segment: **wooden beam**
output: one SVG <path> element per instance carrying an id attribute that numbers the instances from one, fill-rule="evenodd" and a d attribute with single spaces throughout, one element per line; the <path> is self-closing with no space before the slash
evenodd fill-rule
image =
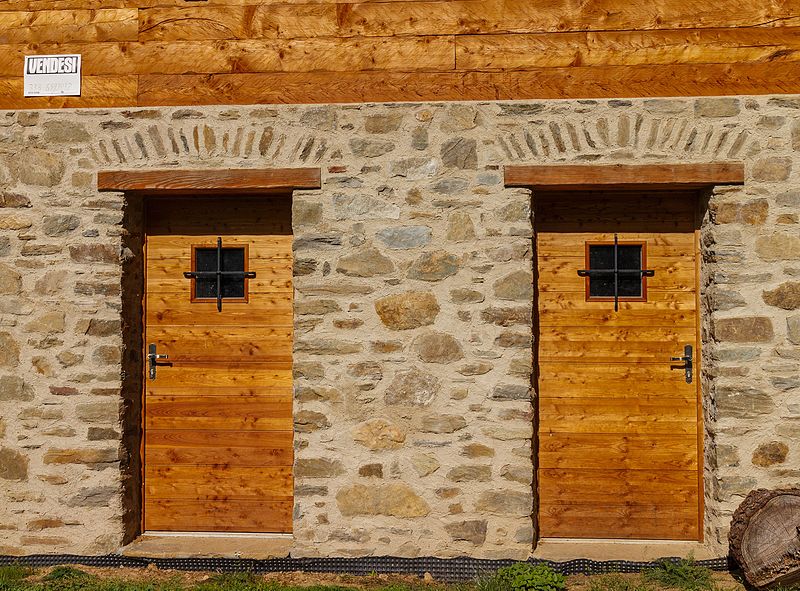
<path id="1" fill-rule="evenodd" d="M 720 185 L 740 185 L 744 183 L 744 165 L 740 162 L 719 162 L 721 163 L 624 165 L 620 164 L 600 165 L 554 165 L 532 166 L 508 166 L 504 167 L 505 185 L 509 187 L 529 187 L 541 190 L 559 190 L 641 188 L 699 188 Z"/>
<path id="2" fill-rule="evenodd" d="M 178 194 L 241 193 L 265 193 L 288 192 L 295 189 L 319 189 L 321 185 L 321 172 L 319 168 L 290 168 L 286 169 L 239 169 L 217 170 L 138 170 L 104 171 L 98 173 L 97 185 L 99 191 L 114 191 L 166 193 L 173 195 Z"/>

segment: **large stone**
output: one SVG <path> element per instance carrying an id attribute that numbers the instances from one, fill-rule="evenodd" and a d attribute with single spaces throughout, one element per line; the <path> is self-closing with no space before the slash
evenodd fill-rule
<path id="1" fill-rule="evenodd" d="M 495 453 L 495 450 L 485 445 L 477 443 L 472 443 L 464 447 L 461 452 L 461 455 L 472 459 L 479 458 L 494 457 Z"/>
<path id="2" fill-rule="evenodd" d="M 22 289 L 22 277 L 16 270 L 6 265 L 0 264 L 0 295 L 16 295 L 20 293 Z"/>
<path id="3" fill-rule="evenodd" d="M 436 363 L 445 364 L 460 360 L 465 356 L 459 341 L 449 334 L 431 331 L 420 335 L 413 342 L 413 347 L 422 361 L 430 363 Z"/>
<path id="4" fill-rule="evenodd" d="M 450 291 L 450 295 L 452 303 L 460 304 L 479 303 L 484 301 L 485 297 L 482 292 L 468 288 L 457 288 Z"/>
<path id="5" fill-rule="evenodd" d="M 497 400 L 530 400 L 531 395 L 529 386 L 525 385 L 509 384 L 499 384 L 493 389 L 491 398 Z"/>
<path id="6" fill-rule="evenodd" d="M 119 488 L 112 486 L 94 486 L 82 490 L 78 493 L 67 499 L 66 504 L 70 507 L 91 507 L 95 508 L 102 507 L 108 507 L 111 502 L 119 495 Z"/>
<path id="7" fill-rule="evenodd" d="M 53 311 L 44 314 L 27 323 L 25 328 L 29 332 L 49 334 L 65 332 L 66 318 L 65 312 L 59 311 Z"/>
<path id="8" fill-rule="evenodd" d="M 19 346 L 11 334 L 7 332 L 0 332 L 0 367 L 12 368 L 17 366 L 19 363 Z"/>
<path id="9" fill-rule="evenodd" d="M 460 242 L 474 240 L 476 236 L 475 228 L 472 220 L 469 214 L 465 212 L 455 211 L 449 217 L 446 235 L 446 239 L 455 242 Z"/>
<path id="10" fill-rule="evenodd" d="M 430 508 L 427 503 L 408 486 L 403 483 L 393 483 L 389 484 L 365 486 L 360 484 L 344 487 L 337 493 L 336 498 L 337 506 L 344 517 L 379 515 L 402 518 L 409 518 L 424 517 L 430 513 Z"/>
<path id="11" fill-rule="evenodd" d="M 368 195 L 360 194 L 356 195 L 348 194 L 335 194 L 333 199 L 336 220 L 361 220 L 384 219 L 399 219 L 400 215 L 400 208 L 397 204 L 388 202 Z"/>
<path id="12" fill-rule="evenodd" d="M 374 139 L 352 138 L 349 143 L 351 150 L 354 155 L 359 157 L 374 158 L 387 154 L 395 149 L 395 145 L 392 141 Z"/>
<path id="13" fill-rule="evenodd" d="M 445 530 L 451 537 L 455 541 L 466 541 L 478 546 L 484 543 L 486 539 L 487 529 L 487 520 L 468 520 L 452 523 L 445 525 Z"/>
<path id="14" fill-rule="evenodd" d="M 456 274 L 459 269 L 459 261 L 458 257 L 443 250 L 439 250 L 422 254 L 412 265 L 407 276 L 412 279 L 434 282 L 440 281 L 445 278 Z"/>
<path id="15" fill-rule="evenodd" d="M 752 463 L 757 466 L 762 467 L 769 467 L 777 464 L 781 464 L 786 461 L 789 451 L 788 447 L 785 443 L 777 441 L 772 441 L 759 445 L 754 451 L 752 455 Z"/>
<path id="16" fill-rule="evenodd" d="M 533 510 L 533 499 L 532 494 L 528 492 L 524 493 L 511 490 L 493 490 L 481 494 L 476 503 L 475 508 L 477 512 L 483 512 L 497 515 L 526 517 L 530 515 Z"/>
<path id="17" fill-rule="evenodd" d="M 335 339 L 316 339 L 307 341 L 296 341 L 294 347 L 295 352 L 307 353 L 313 355 L 339 355 L 357 353 L 363 350 L 363 344 L 359 342 L 355 342 L 343 341 Z"/>
<path id="18" fill-rule="evenodd" d="M 11 156 L 8 160 L 10 173 L 21 182 L 25 184 L 37 186 L 52 187 L 58 184 L 64 176 L 65 170 L 65 164 L 61 157 L 55 154 L 39 148 L 29 147 L 22 149 Z"/>
<path id="19" fill-rule="evenodd" d="M 80 244 L 78 245 L 71 245 L 69 248 L 71 257 L 73 261 L 81 263 L 119 263 L 119 249 L 115 246 L 107 244 Z"/>
<path id="20" fill-rule="evenodd" d="M 752 175 L 754 180 L 765 182 L 777 182 L 784 181 L 788 179 L 792 169 L 792 158 L 772 156 L 757 160 L 752 166 Z"/>
<path id="21" fill-rule="evenodd" d="M 756 419 L 772 413 L 775 408 L 775 403 L 767 393 L 752 387 L 743 385 L 739 386 L 716 386 L 715 395 L 718 417 L 722 419 L 732 418 L 741 419 Z"/>
<path id="22" fill-rule="evenodd" d="M 372 115 L 365 117 L 364 126 L 366 132 L 372 134 L 381 134 L 390 133 L 398 130 L 403 120 L 403 113 L 392 113 L 388 114 L 384 114 Z"/>
<path id="23" fill-rule="evenodd" d="M 533 474 L 530 467 L 519 465 L 505 465 L 501 470 L 501 477 L 510 481 L 528 485 L 532 483 Z"/>
<path id="24" fill-rule="evenodd" d="M 766 221 L 769 210 L 768 200 L 764 199 L 756 199 L 745 203 L 729 202 L 720 203 L 715 210 L 715 220 L 717 224 L 732 223 L 738 223 L 750 225 L 763 225 Z"/>
<path id="25" fill-rule="evenodd" d="M 119 460 L 117 449 L 109 448 L 94 449 L 90 448 L 74 449 L 66 449 L 54 448 L 46 451 L 43 458 L 44 464 L 52 465 L 67 464 L 81 464 L 93 466 L 100 464 L 113 464 Z"/>
<path id="26" fill-rule="evenodd" d="M 476 107 L 470 104 L 456 103 L 448 109 L 442 120 L 441 129 L 446 132 L 463 131 L 473 129 L 478 126 L 478 111 Z"/>
<path id="27" fill-rule="evenodd" d="M 794 344 L 800 345 L 800 315 L 796 315 L 787 317 L 787 336 L 790 342 Z"/>
<path id="28" fill-rule="evenodd" d="M 800 236 L 782 232 L 775 232 L 768 235 L 758 236 L 755 243 L 755 249 L 756 253 L 761 259 L 766 261 L 795 260 L 800 259 Z"/>
<path id="29" fill-rule="evenodd" d="M 422 419 L 421 430 L 428 433 L 452 433 L 465 428 L 467 424 L 465 418 L 459 415 L 454 415 L 437 414 L 427 416 Z"/>
<path id="30" fill-rule="evenodd" d="M 295 432 L 307 433 L 329 428 L 331 424 L 326 415 L 315 411 L 306 410 L 296 411 L 294 418 Z"/>
<path id="31" fill-rule="evenodd" d="M 0 208 L 25 208 L 31 206 L 30 200 L 27 196 L 17 193 L 0 190 Z"/>
<path id="32" fill-rule="evenodd" d="M 318 224 L 322 218 L 322 204 L 317 202 L 312 202 L 297 200 L 293 200 L 292 207 L 292 224 L 296 226 L 312 226 Z"/>
<path id="33" fill-rule="evenodd" d="M 327 299 L 317 299 L 308 301 L 295 303 L 294 313 L 299 316 L 306 315 L 324 315 L 330 313 L 341 311 L 341 307 L 335 300 Z"/>
<path id="34" fill-rule="evenodd" d="M 785 282 L 774 289 L 762 292 L 762 298 L 768 305 L 780 308 L 786 310 L 792 310 L 800 308 L 800 282 Z"/>
<path id="35" fill-rule="evenodd" d="M 490 307 L 481 311 L 481 319 L 485 322 L 506 327 L 514 325 L 530 325 L 532 318 L 532 306 L 521 306 L 523 307 L 505 308 Z"/>
<path id="36" fill-rule="evenodd" d="M 407 405 L 424 406 L 430 404 L 434 397 L 441 390 L 441 382 L 433 375 L 415 368 L 398 372 L 392 382 L 387 388 L 385 395 L 385 404 L 396 405 Z"/>
<path id="37" fill-rule="evenodd" d="M 417 473 L 419 477 L 424 477 L 434 473 L 440 468 L 441 464 L 435 457 L 429 454 L 417 454 L 411 458 L 411 462 L 414 469 Z"/>
<path id="38" fill-rule="evenodd" d="M 391 260 L 375 248 L 369 247 L 361 250 L 351 255 L 343 257 L 339 259 L 336 270 L 345 275 L 359 277 L 370 277 L 392 273 L 395 267 Z"/>
<path id="39" fill-rule="evenodd" d="M 294 473 L 297 478 L 332 478 L 344 474 L 344 468 L 342 464 L 339 460 L 335 460 L 312 458 L 305 458 L 301 459 L 297 459 L 295 463 Z"/>
<path id="40" fill-rule="evenodd" d="M 0 448 L 0 478 L 5 480 L 20 481 L 26 481 L 28 478 L 28 467 L 29 461 L 23 454 L 15 450 L 8 448 Z"/>
<path id="41" fill-rule="evenodd" d="M 532 301 L 533 295 L 533 277 L 531 272 L 521 270 L 513 272 L 494 282 L 493 286 L 495 295 L 500 299 L 504 300 L 523 301 Z"/>
<path id="42" fill-rule="evenodd" d="M 738 99 L 734 98 L 700 98 L 695 100 L 694 109 L 696 116 L 701 117 L 715 118 L 726 117 L 732 117 L 738 115 L 740 111 L 740 104 Z"/>
<path id="43" fill-rule="evenodd" d="M 376 301 L 374 305 L 377 314 L 384 325 L 392 330 L 407 330 L 433 324 L 439 312 L 440 308 L 435 296 L 429 292 L 410 291 L 403 293 L 387 296 Z"/>
<path id="44" fill-rule="evenodd" d="M 494 366 L 490 363 L 485 361 L 474 361 L 476 362 L 467 363 L 463 365 L 457 370 L 461 375 L 468 376 L 483 375 L 492 370 Z"/>
<path id="45" fill-rule="evenodd" d="M 478 465 L 467 465 L 457 466 L 448 471 L 446 478 L 455 482 L 487 482 L 491 480 L 491 466 L 482 464 Z"/>
<path id="46" fill-rule="evenodd" d="M 120 334 L 121 330 L 121 321 L 118 319 L 104 319 L 92 318 L 86 331 L 86 335 L 102 337 Z"/>
<path id="47" fill-rule="evenodd" d="M 372 450 L 390 450 L 397 449 L 403 446 L 407 435 L 403 429 L 385 419 L 378 418 L 367 421 L 356 426 L 352 431 L 353 439 L 358 443 Z"/>
<path id="48" fill-rule="evenodd" d="M 432 235 L 431 227 L 418 225 L 402 226 L 388 227 L 381 230 L 376 234 L 377 238 L 386 245 L 389 249 L 402 250 L 416 248 L 426 245 L 431 241 Z"/>
<path id="49" fill-rule="evenodd" d="M 438 164 L 436 160 L 425 157 L 415 157 L 411 158 L 407 158 L 392 162 L 389 172 L 392 177 L 404 177 L 410 180 L 420 180 L 426 178 L 435 176 L 438 171 Z"/>
<path id="50" fill-rule="evenodd" d="M 442 162 L 445 167 L 466 170 L 464 169 L 476 170 L 478 165 L 477 142 L 475 139 L 469 139 L 461 137 L 457 137 L 445 141 L 442 145 L 440 151 Z"/>
<path id="51" fill-rule="evenodd" d="M 29 228 L 32 226 L 32 219 L 27 215 L 16 213 L 4 213 L 0 212 L 0 230 L 21 230 Z"/>
<path id="52" fill-rule="evenodd" d="M 748 342 L 761 343 L 773 341 L 774 333 L 771 319 L 767 317 L 760 317 L 752 316 L 750 317 L 743 317 L 715 319 L 713 323 L 713 327 L 714 337 L 716 341 L 730 343 L 744 343 Z"/>
<path id="53" fill-rule="evenodd" d="M 43 124 L 44 131 L 43 140 L 49 144 L 53 143 L 62 144 L 73 144 L 82 142 L 86 142 L 91 138 L 83 124 L 73 122 L 66 120 L 53 120 L 47 121 Z"/>
<path id="54" fill-rule="evenodd" d="M 4 375 L 0 377 L 0 401 L 31 401 L 34 397 L 31 388 L 25 386 L 24 380 L 20 376 L 12 375 Z"/>
<path id="55" fill-rule="evenodd" d="M 119 402 L 115 400 L 110 401 L 84 403 L 76 405 L 76 416 L 81 420 L 88 423 L 116 423 L 119 419 Z"/>

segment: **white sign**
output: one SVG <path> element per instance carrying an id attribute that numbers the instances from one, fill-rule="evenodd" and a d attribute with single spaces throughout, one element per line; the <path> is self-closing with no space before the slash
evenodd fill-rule
<path id="1" fill-rule="evenodd" d="M 25 56 L 24 73 L 24 97 L 49 96 L 81 96 L 81 55 L 55 55 Z"/>

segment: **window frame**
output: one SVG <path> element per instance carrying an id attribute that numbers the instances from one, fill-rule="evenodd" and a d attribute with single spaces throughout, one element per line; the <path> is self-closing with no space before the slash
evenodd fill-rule
<path id="1" fill-rule="evenodd" d="M 647 240 L 617 240 L 618 246 L 641 246 L 641 256 L 640 269 L 644 270 L 648 269 L 647 264 Z M 641 275 L 641 296 L 637 297 L 629 296 L 618 296 L 617 301 L 636 302 L 648 302 L 647 289 L 647 276 Z M 585 242 L 585 269 L 591 270 L 590 263 L 590 246 L 614 246 L 614 240 L 589 240 Z M 585 276 L 585 301 L 590 302 L 601 302 L 614 301 L 614 296 L 590 296 L 590 286 L 591 276 Z"/>
<path id="2" fill-rule="evenodd" d="M 190 303 L 217 303 L 217 297 L 207 298 L 196 297 L 196 278 L 192 277 L 190 288 Z M 217 250 L 217 244 L 191 244 L 191 272 L 197 272 L 196 261 L 196 253 L 197 249 L 206 249 Z M 244 256 L 243 273 L 249 272 L 249 244 L 234 243 L 234 244 L 223 245 L 221 249 L 235 248 L 244 250 Z M 249 285 L 249 278 L 243 278 L 244 284 L 244 296 L 241 298 L 222 297 L 222 301 L 226 303 L 248 303 L 250 294 Z"/>

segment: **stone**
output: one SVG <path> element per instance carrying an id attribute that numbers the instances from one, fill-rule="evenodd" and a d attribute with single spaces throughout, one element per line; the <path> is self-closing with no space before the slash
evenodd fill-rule
<path id="1" fill-rule="evenodd" d="M 766 221 L 769 211 L 768 200 L 764 199 L 756 199 L 745 203 L 727 202 L 717 205 L 715 212 L 715 222 L 719 224 L 730 223 L 738 223 L 750 225 L 763 225 Z"/>
<path id="2" fill-rule="evenodd" d="M 118 441 L 121 435 L 118 431 L 112 428 L 100 427 L 89 427 L 87 433 L 87 440 L 92 441 Z"/>
<path id="3" fill-rule="evenodd" d="M 505 401 L 514 400 L 530 400 L 531 396 L 531 391 L 530 387 L 526 385 L 506 384 L 499 384 L 493 389 L 491 398 L 495 400 L 501 400 Z"/>
<path id="4" fill-rule="evenodd" d="M 478 361 L 463 365 L 457 370 L 461 375 L 468 376 L 483 375 L 491 371 L 494 367 L 491 363 L 484 361 Z"/>
<path id="5" fill-rule="evenodd" d="M 336 268 L 337 272 L 348 276 L 363 277 L 370 277 L 392 273 L 395 268 L 391 260 L 374 247 L 367 247 L 351 255 L 340 258 Z"/>
<path id="6" fill-rule="evenodd" d="M 457 288 L 450 291 L 451 302 L 458 304 L 479 303 L 485 300 L 484 294 L 477 290 L 466 288 Z"/>
<path id="7" fill-rule="evenodd" d="M 417 126 L 412 130 L 411 139 L 411 145 L 413 149 L 421 151 L 427 149 L 429 143 L 428 132 L 426 128 L 422 126 Z"/>
<path id="8" fill-rule="evenodd" d="M 430 227 L 418 225 L 402 226 L 388 227 L 381 230 L 375 236 L 390 249 L 403 250 L 415 248 L 423 246 L 429 243 L 432 237 L 432 231 Z"/>
<path id="9" fill-rule="evenodd" d="M 404 177 L 410 180 L 419 180 L 435 176 L 438 171 L 438 164 L 436 160 L 421 156 L 419 157 L 407 158 L 392 162 L 389 172 L 390 176 L 397 177 Z"/>
<path id="10" fill-rule="evenodd" d="M 429 405 L 441 388 L 441 382 L 433 375 L 415 368 L 399 371 L 387 389 L 385 395 L 385 403 L 391 405 L 405 405 L 424 406 Z"/>
<path id="11" fill-rule="evenodd" d="M 18 295 L 22 290 L 22 277 L 16 270 L 6 265 L 0 264 L 0 295 Z"/>
<path id="12" fill-rule="evenodd" d="M 419 477 L 425 477 L 437 472 L 441 465 L 439 461 L 433 456 L 429 454 L 416 454 L 411 459 L 412 466 L 417 473 Z"/>
<path id="13" fill-rule="evenodd" d="M 302 387 L 296 386 L 295 391 L 295 400 L 299 402 L 341 402 L 343 397 L 340 391 L 334 388 L 318 386 L 314 386 L 310 387 L 306 386 Z"/>
<path id="14" fill-rule="evenodd" d="M 361 220 L 384 219 L 400 219 L 400 208 L 397 204 L 378 199 L 368 195 L 335 194 L 333 200 L 335 211 L 335 218 L 338 220 Z"/>
<path id="15" fill-rule="evenodd" d="M 379 363 L 371 361 L 367 361 L 354 364 L 348 366 L 347 372 L 349 376 L 359 378 L 365 378 L 377 381 L 381 380 L 383 376 L 382 366 Z"/>
<path id="16" fill-rule="evenodd" d="M 531 272 L 521 270 L 513 272 L 494 282 L 493 287 L 495 295 L 500 299 L 504 300 L 521 301 L 531 302 L 533 298 L 533 277 Z"/>
<path id="17" fill-rule="evenodd" d="M 448 364 L 462 359 L 464 355 L 462 348 L 458 340 L 449 334 L 431 331 L 420 335 L 414 339 L 412 346 L 422 361 L 430 363 Z"/>
<path id="18" fill-rule="evenodd" d="M 475 227 L 469 213 L 456 211 L 450 214 L 446 233 L 446 239 L 450 241 L 459 242 L 474 240 L 476 237 Z"/>
<path id="19" fill-rule="evenodd" d="M 406 440 L 406 432 L 398 426 L 385 419 L 377 418 L 362 423 L 353 428 L 352 435 L 355 442 L 372 450 L 392 450 L 401 448 Z"/>
<path id="20" fill-rule="evenodd" d="M 367 464 L 360 467 L 359 468 L 358 472 L 360 476 L 365 477 L 383 478 L 383 465 L 378 463 L 371 464 Z"/>
<path id="21" fill-rule="evenodd" d="M 53 187 L 61 181 L 65 172 L 65 164 L 61 157 L 53 153 L 39 148 L 27 147 L 20 150 L 14 154 L 8 159 L 9 169 L 13 177 L 25 184 L 34 186 Z"/>
<path id="22" fill-rule="evenodd" d="M 800 315 L 793 316 L 789 316 L 786 320 L 787 324 L 787 337 L 791 343 L 800 345 Z"/>
<path id="23" fill-rule="evenodd" d="M 529 467 L 518 465 L 505 465 L 501 470 L 501 477 L 507 480 L 527 485 L 531 485 L 533 476 L 531 468 Z"/>
<path id="24" fill-rule="evenodd" d="M 738 115 L 740 111 L 740 101 L 735 98 L 700 98 L 695 100 L 694 107 L 696 117 L 718 118 L 725 117 L 732 117 Z"/>
<path id="25" fill-rule="evenodd" d="M 122 352 L 120 346 L 110 345 L 102 345 L 95 348 L 92 355 L 92 359 L 99 364 L 104 365 L 118 365 L 121 361 Z"/>
<path id="26" fill-rule="evenodd" d="M 738 343 L 748 343 L 746 342 L 758 343 L 771 342 L 774 337 L 773 326 L 770 318 L 752 316 L 750 317 L 727 318 L 717 319 L 713 320 L 713 331 L 715 340 L 719 342 Z"/>
<path id="27" fill-rule="evenodd" d="M 65 270 L 53 270 L 46 273 L 37 281 L 34 287 L 36 292 L 42 295 L 53 295 L 60 292 L 64 288 L 64 284 L 69 273 Z"/>
<path id="28" fill-rule="evenodd" d="M 304 353 L 315 355 L 341 355 L 361 352 L 363 349 L 363 344 L 359 342 L 351 342 L 332 339 L 317 339 L 308 341 L 296 341 L 294 347 L 294 351 Z"/>
<path id="29" fill-rule="evenodd" d="M 26 324 L 25 329 L 30 332 L 48 334 L 59 333 L 63 333 L 65 329 L 66 317 L 65 313 L 61 311 L 55 311 L 46 313 L 38 317 Z"/>
<path id="30" fill-rule="evenodd" d="M 117 450 L 112 448 L 94 449 L 90 448 L 76 449 L 71 449 L 51 448 L 45 452 L 43 459 L 44 464 L 50 465 L 73 464 L 82 464 L 91 466 L 101 464 L 112 464 L 118 461 L 119 458 Z"/>
<path id="31" fill-rule="evenodd" d="M 13 368 L 19 364 L 19 346 L 11 334 L 7 332 L 0 332 L 0 367 Z"/>
<path id="32" fill-rule="evenodd" d="M 762 292 L 762 297 L 765 303 L 771 306 L 777 307 L 786 310 L 794 310 L 800 308 L 800 282 L 785 282 L 774 289 Z"/>
<path id="33" fill-rule="evenodd" d="M 463 465 L 455 467 L 448 471 L 447 475 L 447 479 L 456 482 L 487 482 L 491 480 L 491 467 L 487 465 Z"/>
<path id="34" fill-rule="evenodd" d="M 330 313 L 341 311 L 341 307 L 335 300 L 325 299 L 319 299 L 317 300 L 313 300 L 295 303 L 294 309 L 295 315 L 324 315 Z"/>
<path id="35" fill-rule="evenodd" d="M 462 455 L 469 458 L 476 459 L 474 458 L 494 457 L 495 453 L 494 449 L 482 444 L 474 443 L 466 446 L 462 449 L 461 454 Z"/>
<path id="36" fill-rule="evenodd" d="M 403 118 L 403 114 L 399 113 L 372 115 L 366 117 L 364 123 L 365 132 L 372 134 L 381 134 L 390 133 L 398 130 L 402 124 Z"/>
<path id="37" fill-rule="evenodd" d="M 473 129 L 478 126 L 478 111 L 474 106 L 467 104 L 455 104 L 448 109 L 441 123 L 441 129 L 446 132 L 463 131 Z"/>
<path id="38" fill-rule="evenodd" d="M 718 385 L 715 389 L 715 396 L 718 414 L 719 418 L 755 419 L 772 413 L 775 408 L 775 403 L 768 394 L 753 387 L 744 385 L 738 386 L 722 386 Z"/>
<path id="39" fill-rule="evenodd" d="M 469 139 L 461 137 L 457 137 L 445 141 L 442 145 L 440 151 L 442 162 L 445 167 L 465 170 L 467 169 L 474 170 L 478 168 L 477 141 L 474 139 Z"/>
<path id="40" fill-rule="evenodd" d="M 501 490 L 486 491 L 480 495 L 475 505 L 475 511 L 497 515 L 526 517 L 530 515 L 533 508 L 533 498 L 530 492 L 524 493 L 511 490 Z"/>
<path id="41" fill-rule="evenodd" d="M 532 306 L 505 308 L 491 307 L 481 310 L 481 319 L 488 323 L 506 327 L 519 324 L 522 325 L 530 325 L 532 318 Z"/>
<path id="42" fill-rule="evenodd" d="M 121 321 L 117 319 L 104 319 L 92 318 L 85 333 L 90 336 L 104 337 L 109 336 L 121 334 Z"/>
<path id="43" fill-rule="evenodd" d="M 26 208 L 31 206 L 30 199 L 24 195 L 16 193 L 0 190 L 0 208 Z"/>
<path id="44" fill-rule="evenodd" d="M 502 331 L 495 339 L 495 345 L 504 348 L 530 348 L 532 343 L 532 336 L 529 332 L 524 333 L 508 331 Z"/>
<path id="45" fill-rule="evenodd" d="M 295 461 L 295 468 L 294 473 L 297 478 L 331 478 L 342 475 L 345 471 L 342 463 L 338 460 L 321 459 L 311 458 L 300 458 Z"/>
<path id="46" fill-rule="evenodd" d="M 788 447 L 785 443 L 777 441 L 771 441 L 760 445 L 755 449 L 752 455 L 752 464 L 761 467 L 770 467 L 777 464 L 781 464 L 786 461 L 789 451 Z"/>
<path id="47" fill-rule="evenodd" d="M 26 387 L 22 378 L 15 375 L 4 375 L 0 377 L 0 401 L 29 401 L 34 399 L 32 390 Z"/>
<path id="48" fill-rule="evenodd" d="M 447 195 L 454 195 L 463 192 L 469 187 L 469 183 L 466 179 L 456 178 L 444 178 L 435 182 L 431 187 L 432 190 L 437 193 Z"/>
<path id="49" fill-rule="evenodd" d="M 426 502 L 407 485 L 403 483 L 390 483 L 390 484 L 366 486 L 360 484 L 344 487 L 337 493 L 336 498 L 337 506 L 344 517 L 352 517 L 361 515 L 368 516 L 382 515 L 391 517 L 406 518 L 424 517 L 430 513 L 430 508 Z"/>
<path id="50" fill-rule="evenodd" d="M 439 250 L 422 254 L 412 265 L 407 276 L 411 279 L 433 282 L 441 281 L 443 279 L 456 274 L 459 269 L 459 258 L 443 250 Z"/>
<path id="51" fill-rule="evenodd" d="M 772 234 L 759 236 L 756 238 L 755 247 L 756 254 L 764 261 L 795 260 L 800 259 L 800 236 L 795 235 L 782 232 L 773 232 Z"/>
<path id="52" fill-rule="evenodd" d="M 116 246 L 105 244 L 80 244 L 78 245 L 71 245 L 69 249 L 72 260 L 79 263 L 120 263 L 119 250 Z"/>
<path id="53" fill-rule="evenodd" d="M 64 214 L 44 216 L 43 220 L 42 229 L 47 236 L 53 237 L 62 236 L 76 230 L 80 225 L 80 219 L 74 215 Z"/>
<path id="54" fill-rule="evenodd" d="M 313 274 L 316 270 L 318 263 L 316 260 L 307 258 L 296 258 L 293 263 L 293 276 L 303 276 Z"/>
<path id="55" fill-rule="evenodd" d="M 376 311 L 382 323 L 391 330 L 405 330 L 417 328 L 433 324 L 440 310 L 436 297 L 431 292 L 410 291 L 388 296 L 378 299 L 374 305 Z"/>
<path id="56" fill-rule="evenodd" d="M 455 415 L 436 414 L 423 417 L 421 427 L 422 431 L 428 433 L 453 433 L 466 427 L 467 423 L 463 416 Z"/>
<path id="57" fill-rule="evenodd" d="M 295 497 L 328 496 L 328 488 L 324 486 L 302 485 L 295 485 L 294 490 Z"/>
<path id="58" fill-rule="evenodd" d="M 292 224 L 298 226 L 305 226 L 316 225 L 321 221 L 323 209 L 321 203 L 312 202 L 297 200 L 293 200 L 292 207 Z"/>
<path id="59" fill-rule="evenodd" d="M 708 289 L 708 294 L 711 308 L 716 311 L 725 311 L 745 306 L 747 302 L 739 292 L 722 288 L 718 286 L 713 286 Z"/>
<path id="60" fill-rule="evenodd" d="M 787 180 L 791 174 L 792 166 L 792 158 L 772 156 L 756 160 L 752 166 L 751 173 L 754 180 L 764 182 L 778 182 Z"/>
<path id="61" fill-rule="evenodd" d="M 79 404 L 76 407 L 76 416 L 81 420 L 88 423 L 116 423 L 119 419 L 119 414 L 120 410 L 118 401 L 112 401 L 94 402 Z"/>
<path id="62" fill-rule="evenodd" d="M 307 433 L 329 428 L 331 424 L 326 415 L 315 411 L 305 410 L 295 412 L 294 417 L 295 432 Z"/>
<path id="63" fill-rule="evenodd" d="M 15 213 L 0 213 L 0 230 L 22 230 L 32 227 L 32 219 L 26 215 Z"/>
<path id="64" fill-rule="evenodd" d="M 487 520 L 467 520 L 444 525 L 445 530 L 451 537 L 455 541 L 466 541 L 471 543 L 476 546 L 482 545 L 486 541 L 487 527 Z"/>
<path id="65" fill-rule="evenodd" d="M 395 145 L 392 141 L 373 139 L 354 138 L 349 141 L 350 149 L 355 156 L 369 158 L 375 158 L 391 152 L 395 149 Z"/>
<path id="66" fill-rule="evenodd" d="M 27 457 L 21 453 L 10 448 L 1 447 L 0 450 L 0 479 L 15 481 L 27 481 L 28 477 L 28 468 L 29 462 Z"/>
<path id="67" fill-rule="evenodd" d="M 306 234 L 298 236 L 296 235 L 293 246 L 294 250 L 314 249 L 330 247 L 338 247 L 342 245 L 342 235 L 333 233 L 327 233 L 323 234 Z"/>
<path id="68" fill-rule="evenodd" d="M 108 507 L 111 502 L 119 496 L 119 488 L 112 486 L 93 486 L 85 489 L 67 499 L 66 504 L 70 507 Z"/>

